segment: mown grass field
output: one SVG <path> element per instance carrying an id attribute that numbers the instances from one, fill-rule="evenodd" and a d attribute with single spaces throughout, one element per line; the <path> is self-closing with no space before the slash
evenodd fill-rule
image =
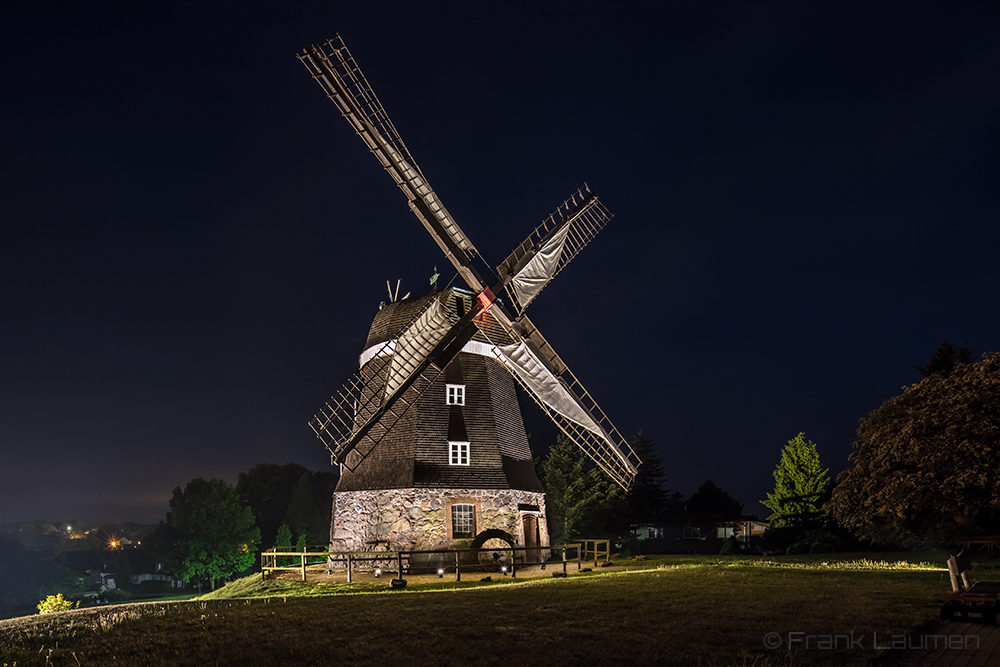
<path id="1" fill-rule="evenodd" d="M 950 587 L 942 561 L 917 563 L 912 555 L 891 558 L 881 555 L 859 560 L 856 556 L 781 558 L 662 557 L 623 568 L 571 574 L 567 579 L 540 578 L 515 580 L 412 583 L 403 591 L 388 591 L 384 583 L 303 583 L 288 579 L 261 583 L 259 575 L 229 585 L 206 599 L 183 602 L 136 603 L 0 621 L 0 652 L 6 665 L 328 665 L 409 664 L 434 665 L 867 665 L 882 652 L 876 648 L 936 617 L 939 595 Z M 839 639 L 832 648 L 830 637 L 853 635 L 854 643 Z M 789 649 L 789 636 L 799 640 Z"/>

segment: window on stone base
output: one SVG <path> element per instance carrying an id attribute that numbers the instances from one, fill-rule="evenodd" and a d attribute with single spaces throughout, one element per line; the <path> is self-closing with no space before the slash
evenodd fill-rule
<path id="1" fill-rule="evenodd" d="M 476 532 L 476 528 L 475 505 L 467 504 L 456 504 L 451 506 L 452 516 L 452 537 L 456 539 L 461 538 L 471 538 L 475 536 Z"/>

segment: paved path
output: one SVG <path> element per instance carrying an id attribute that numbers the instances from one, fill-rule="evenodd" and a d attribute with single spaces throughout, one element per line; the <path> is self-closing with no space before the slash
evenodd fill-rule
<path id="1" fill-rule="evenodd" d="M 883 658 L 876 663 L 879 667 L 966 667 L 1000 666 L 1000 626 L 953 622 L 933 621 L 907 638 L 908 646 L 889 650 Z"/>

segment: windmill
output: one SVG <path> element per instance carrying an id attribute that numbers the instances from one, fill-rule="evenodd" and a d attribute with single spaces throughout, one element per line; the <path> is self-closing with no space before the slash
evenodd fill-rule
<path id="1" fill-rule="evenodd" d="M 535 475 L 512 385 L 515 380 L 560 429 L 620 486 L 628 488 L 641 462 L 602 410 L 525 314 L 525 309 L 613 216 L 586 185 L 574 192 L 499 264 L 490 282 L 476 269 L 479 253 L 430 186 L 339 35 L 323 45 L 308 47 L 298 57 L 406 196 L 410 207 L 469 288 L 451 288 L 397 301 L 393 294 L 375 317 L 357 372 L 326 404 L 309 424 L 343 470 L 334 499 L 332 546 L 350 549 L 382 543 L 400 548 L 436 548 L 474 537 L 474 546 L 494 537 L 531 546 L 545 545 L 544 494 Z"/>

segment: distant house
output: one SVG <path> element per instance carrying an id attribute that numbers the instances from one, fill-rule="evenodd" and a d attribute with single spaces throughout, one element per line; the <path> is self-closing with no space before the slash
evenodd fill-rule
<path id="1" fill-rule="evenodd" d="M 659 522 L 650 522 L 636 525 L 632 529 L 632 535 L 637 539 L 640 554 L 709 554 L 718 553 L 725 539 L 735 535 L 741 543 L 751 544 L 762 535 L 768 524 L 762 521 L 748 519 L 731 522 L 700 521 L 687 519 L 676 519 Z"/>

